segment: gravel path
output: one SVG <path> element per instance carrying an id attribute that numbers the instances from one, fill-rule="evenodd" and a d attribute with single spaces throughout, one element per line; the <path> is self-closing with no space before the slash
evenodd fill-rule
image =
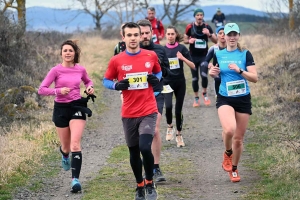
<path id="1" fill-rule="evenodd" d="M 183 113 L 184 117 L 184 123 L 183 134 L 186 145 L 184 148 L 177 148 L 174 141 L 170 141 L 175 145 L 165 145 L 167 146 L 162 153 L 161 162 L 162 167 L 165 160 L 170 156 L 174 159 L 179 156 L 187 158 L 190 161 L 198 168 L 189 175 L 190 178 L 182 178 L 179 182 L 173 183 L 169 181 L 164 185 L 168 187 L 179 184 L 187 186 L 193 192 L 188 199 L 195 200 L 199 199 L 212 200 L 227 200 L 236 199 L 245 194 L 257 179 L 256 174 L 243 166 L 243 161 L 248 158 L 246 150 L 244 153 L 239 168 L 241 175 L 241 183 L 231 183 L 227 174 L 221 167 L 223 147 L 223 143 L 221 137 L 221 127 L 218 118 L 216 109 L 214 105 L 207 107 L 202 103 L 199 108 L 193 108 L 192 103 L 193 99 L 192 95 L 187 94 L 185 100 Z M 101 115 L 94 113 L 91 120 L 97 120 L 99 123 L 99 130 L 95 131 L 86 130 L 82 141 L 83 163 L 80 180 L 84 189 L 86 182 L 92 179 L 93 175 L 99 171 L 106 163 L 106 159 L 115 146 L 125 143 L 120 117 L 120 102 L 118 92 L 105 90 L 103 94 L 107 108 Z M 14 200 L 62 200 L 66 199 L 78 200 L 84 195 L 84 191 L 80 194 L 74 194 L 70 193 L 70 171 L 68 172 L 61 170 L 59 174 L 51 179 L 40 177 L 35 177 L 45 186 L 37 192 L 32 192 L 25 188 L 20 188 L 14 196 Z M 161 127 L 161 133 L 163 144 L 169 144 L 165 139 L 165 134 L 166 126 L 165 117 L 163 117 Z M 54 161 L 52 166 L 47 166 L 47 168 L 55 167 L 56 168 L 60 167 L 59 161 Z M 246 135 L 246 139 L 252 136 L 249 131 Z M 168 171 L 164 170 L 165 175 L 168 179 Z M 169 199 L 178 199 L 178 197 L 173 197 L 171 195 Z M 213 95 L 213 90 L 208 92 Z M 99 101 L 100 97 L 95 100 Z"/>

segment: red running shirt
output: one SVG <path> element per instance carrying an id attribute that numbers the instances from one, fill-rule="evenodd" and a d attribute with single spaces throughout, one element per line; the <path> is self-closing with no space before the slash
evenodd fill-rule
<path id="1" fill-rule="evenodd" d="M 139 53 L 135 54 L 130 54 L 126 51 L 119 54 L 113 57 L 108 64 L 108 68 L 104 76 L 107 79 L 112 80 L 117 79 L 120 81 L 124 79 L 128 74 L 142 72 L 146 72 L 149 74 L 161 72 L 161 68 L 158 61 L 158 58 L 155 52 L 143 49 Z M 127 118 L 133 118 L 145 116 L 157 112 L 157 106 L 152 86 L 148 83 L 148 88 L 144 89 L 128 90 L 123 90 L 123 98 L 122 111 L 121 116 Z"/>

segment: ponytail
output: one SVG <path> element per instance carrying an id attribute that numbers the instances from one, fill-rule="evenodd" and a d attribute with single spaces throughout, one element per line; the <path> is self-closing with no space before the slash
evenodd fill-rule
<path id="1" fill-rule="evenodd" d="M 237 46 L 238 50 L 242 52 L 242 51 L 246 50 L 246 47 L 242 46 L 238 41 Z"/>

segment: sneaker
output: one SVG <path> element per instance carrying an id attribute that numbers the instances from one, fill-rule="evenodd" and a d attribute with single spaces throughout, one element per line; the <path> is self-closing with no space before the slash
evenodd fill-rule
<path id="1" fill-rule="evenodd" d="M 231 182 L 239 182 L 240 181 L 240 177 L 238 173 L 238 170 L 233 171 L 229 172 L 229 174 Z"/>
<path id="2" fill-rule="evenodd" d="M 204 102 L 205 105 L 208 106 L 212 103 L 211 102 L 206 93 L 204 96 L 202 93 L 202 95 Z"/>
<path id="3" fill-rule="evenodd" d="M 137 187 L 136 190 L 135 200 L 146 200 L 145 195 L 145 187 Z"/>
<path id="4" fill-rule="evenodd" d="M 166 139 L 168 141 L 170 141 L 174 139 L 174 133 L 175 131 L 174 127 L 169 127 L 167 128 Z"/>
<path id="5" fill-rule="evenodd" d="M 177 147 L 184 147 L 185 145 L 185 143 L 184 143 L 182 135 L 180 135 L 176 134 L 176 137 Z"/>
<path id="6" fill-rule="evenodd" d="M 153 180 L 156 182 L 161 182 L 166 181 L 165 177 L 164 177 L 162 172 L 161 172 L 160 168 L 157 168 L 153 170 L 153 175 L 154 173 L 153 178 Z"/>
<path id="7" fill-rule="evenodd" d="M 200 105 L 200 99 L 199 98 L 197 99 L 195 98 L 194 100 L 193 107 L 199 107 Z"/>
<path id="8" fill-rule="evenodd" d="M 71 192 L 73 193 L 77 193 L 77 192 L 81 191 L 81 185 L 78 179 L 77 178 L 73 178 L 71 184 Z"/>
<path id="9" fill-rule="evenodd" d="M 146 184 L 146 199 L 149 200 L 157 200 L 158 195 L 157 194 L 156 187 L 153 181 L 152 183 L 148 184 Z"/>
<path id="10" fill-rule="evenodd" d="M 230 172 L 232 171 L 232 158 L 233 154 L 230 156 L 228 156 L 224 151 L 223 158 L 222 167 L 225 171 Z"/>
<path id="11" fill-rule="evenodd" d="M 65 158 L 66 157 L 62 156 L 62 166 L 65 171 L 66 171 L 70 170 L 71 166 L 70 159 L 69 157 Z"/>

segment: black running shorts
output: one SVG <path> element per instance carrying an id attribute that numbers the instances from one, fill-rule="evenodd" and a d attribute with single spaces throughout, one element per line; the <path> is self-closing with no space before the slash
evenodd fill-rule
<path id="1" fill-rule="evenodd" d="M 216 107 L 217 109 L 220 107 L 224 105 L 228 105 L 232 107 L 235 111 L 235 112 L 252 114 L 252 109 L 251 111 L 252 106 L 251 101 L 251 94 L 245 95 L 247 96 L 233 97 L 225 97 L 219 94 L 217 96 L 217 100 Z"/>
<path id="2" fill-rule="evenodd" d="M 69 127 L 69 124 L 70 120 L 75 119 L 79 119 L 86 120 L 86 114 L 80 111 L 74 110 L 75 109 L 70 106 L 69 107 L 69 103 L 59 103 L 55 102 L 54 107 L 52 119 L 56 127 L 62 128 Z"/>

